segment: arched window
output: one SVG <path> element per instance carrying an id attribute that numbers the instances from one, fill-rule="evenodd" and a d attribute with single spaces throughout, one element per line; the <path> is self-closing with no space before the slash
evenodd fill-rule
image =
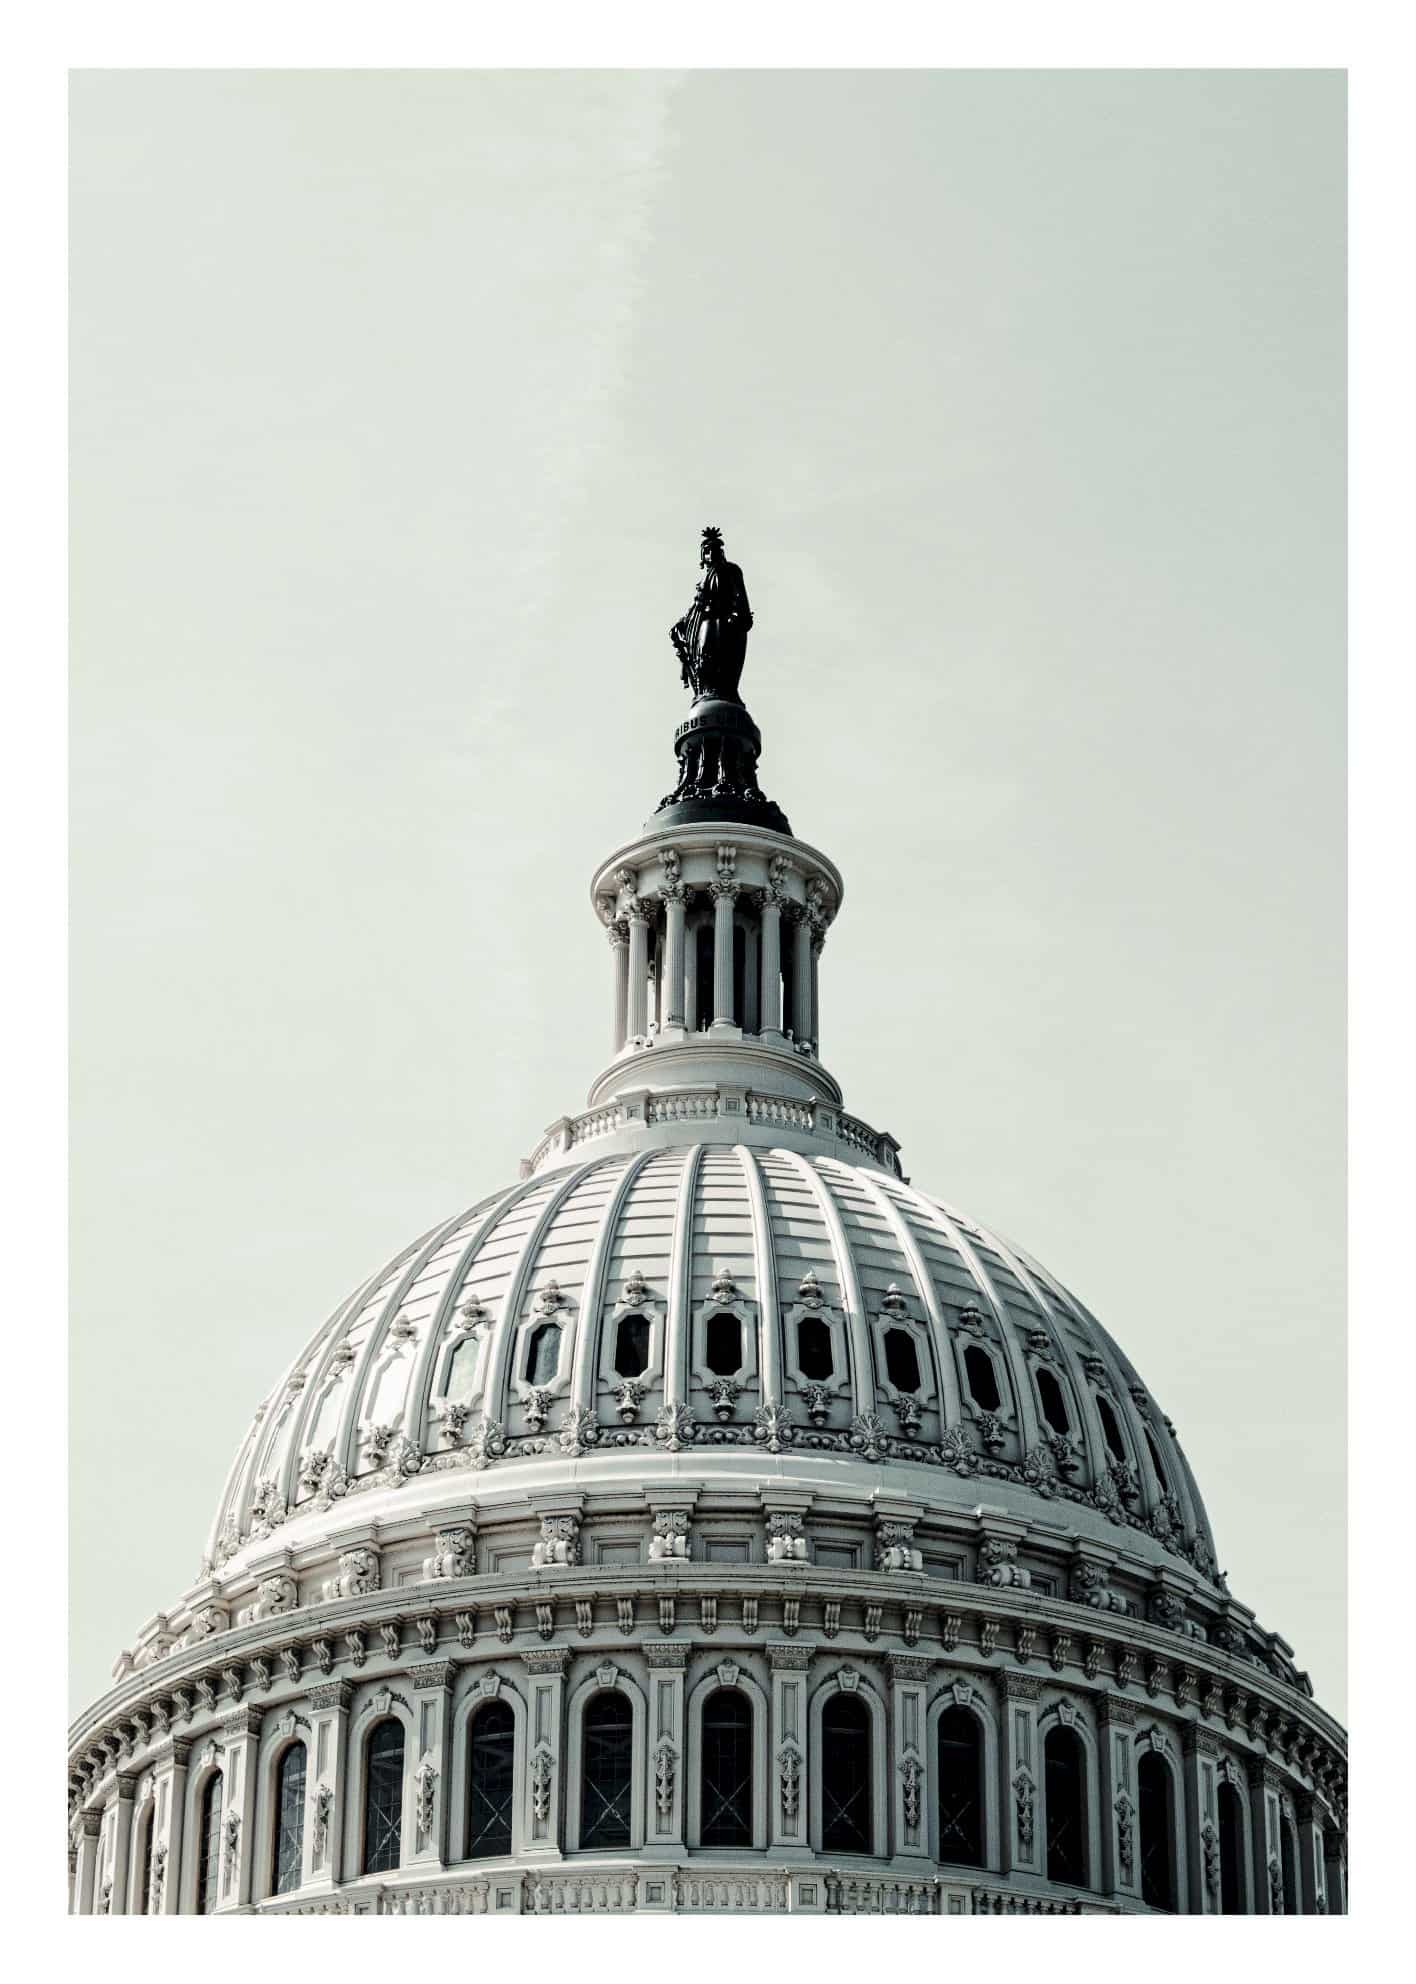
<path id="1" fill-rule="evenodd" d="M 404 1731 L 399 1719 L 389 1716 L 376 1724 L 367 1741 L 364 1799 L 364 1874 L 388 1871 L 398 1867 L 401 1860 L 401 1833 L 404 1756 Z"/>
<path id="2" fill-rule="evenodd" d="M 915 1342 L 910 1333 L 900 1329 L 892 1328 L 886 1330 L 883 1337 L 887 1375 L 891 1384 L 901 1393 L 914 1393 L 920 1389 L 921 1375 Z"/>
<path id="3" fill-rule="evenodd" d="M 1218 1791 L 1218 1823 L 1221 1879 L 1221 1912 L 1226 1915 L 1241 1915 L 1246 1912 L 1245 1895 L 1243 1832 L 1243 1810 L 1238 1792 L 1229 1782 L 1221 1782 Z"/>
<path id="4" fill-rule="evenodd" d="M 1064 1436 L 1070 1433 L 1070 1419 L 1061 1385 L 1055 1375 L 1049 1369 L 1039 1368 L 1036 1373 L 1039 1396 L 1044 1416 L 1054 1432 Z"/>
<path id="5" fill-rule="evenodd" d="M 1298 1890 L 1296 1841 L 1293 1827 L 1287 1819 L 1282 1819 L 1280 1825 L 1282 1887 L 1284 1914 L 1295 1915 L 1301 1911 Z"/>
<path id="6" fill-rule="evenodd" d="M 753 1720 L 751 1703 L 740 1688 L 719 1688 L 710 1695 L 702 1712 L 700 1788 L 700 1841 L 704 1847 L 751 1847 L 753 1842 Z"/>
<path id="7" fill-rule="evenodd" d="M 1119 1465 L 1127 1464 L 1127 1451 L 1113 1407 L 1107 1398 L 1098 1393 L 1096 1403 L 1106 1445 L 1111 1459 Z"/>
<path id="8" fill-rule="evenodd" d="M 614 1368 L 617 1375 L 626 1378 L 636 1378 L 644 1372 L 649 1360 L 650 1333 L 648 1320 L 643 1315 L 631 1314 L 620 1318 L 617 1326 Z"/>
<path id="9" fill-rule="evenodd" d="M 736 1316 L 724 1311 L 709 1316 L 706 1323 L 704 1361 L 710 1372 L 722 1376 L 733 1376 L 742 1366 L 743 1358 L 741 1322 Z"/>
<path id="10" fill-rule="evenodd" d="M 526 1382 L 537 1387 L 546 1386 L 554 1380 L 560 1360 L 561 1334 L 560 1326 L 550 1320 L 540 1323 L 531 1333 L 528 1344 L 526 1363 Z"/>
<path id="11" fill-rule="evenodd" d="M 137 1913 L 145 1915 L 151 1912 L 152 1865 L 155 1822 L 155 1799 L 148 1801 L 145 1813 L 139 1822 L 141 1827 L 140 1848 L 138 1857 L 139 1877 L 137 1900 Z"/>
<path id="12" fill-rule="evenodd" d="M 197 1879 L 196 1910 L 198 1914 L 214 1913 L 219 1900 L 220 1882 L 222 1802 L 222 1776 L 216 1771 L 209 1779 L 202 1793 L 197 1830 Z"/>
<path id="13" fill-rule="evenodd" d="M 307 1757 L 304 1742 L 295 1741 L 286 1748 L 279 1759 L 276 1778 L 276 1817 L 271 1890 L 277 1894 L 288 1892 L 301 1886 L 303 1867 L 303 1845 Z"/>
<path id="14" fill-rule="evenodd" d="M 1171 1771 L 1165 1760 L 1152 1751 L 1142 1755 L 1137 1766 L 1138 1820 L 1142 1900 L 1150 1907 L 1174 1912 L 1176 1905 L 1176 1884 L 1174 1858 L 1174 1837 Z"/>
<path id="15" fill-rule="evenodd" d="M 1047 1733 L 1044 1749 L 1044 1783 L 1046 1818 L 1046 1873 L 1049 1880 L 1073 1886 L 1086 1885 L 1086 1861 L 1085 1764 L 1081 1741 L 1075 1730 L 1057 1724 Z"/>
<path id="16" fill-rule="evenodd" d="M 582 1785 L 580 1847 L 602 1850 L 628 1847 L 631 1840 L 633 1761 L 632 1704 L 620 1690 L 602 1690 L 593 1697 L 585 1709 L 582 1727 Z"/>
<path id="17" fill-rule="evenodd" d="M 869 1709 L 858 1695 L 841 1691 L 826 1703 L 822 1718 L 822 1846 L 824 1851 L 869 1854 L 873 1849 L 872 1783 L 872 1747 Z"/>
<path id="18" fill-rule="evenodd" d="M 468 1809 L 466 1857 L 471 1859 L 506 1855 L 512 1852 L 512 1826 L 514 1795 L 514 1717 L 509 1703 L 492 1699 L 474 1713 L 469 1730 Z"/>
<path id="19" fill-rule="evenodd" d="M 1002 1402 L 993 1361 L 987 1351 L 978 1345 L 972 1345 L 965 1351 L 964 1362 L 971 1397 L 981 1410 L 997 1412 Z"/>
<path id="20" fill-rule="evenodd" d="M 981 1867 L 984 1863 L 983 1749 L 980 1723 L 972 1711 L 955 1705 L 942 1712 L 938 1725 L 938 1860 L 950 1864 Z"/>
<path id="21" fill-rule="evenodd" d="M 799 1319 L 797 1326 L 797 1362 L 802 1376 L 811 1381 L 829 1380 L 833 1373 L 833 1356 L 830 1326 L 818 1316 Z"/>

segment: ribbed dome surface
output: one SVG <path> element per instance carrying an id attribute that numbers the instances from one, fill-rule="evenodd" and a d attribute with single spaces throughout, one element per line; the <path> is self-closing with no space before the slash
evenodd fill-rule
<path id="1" fill-rule="evenodd" d="M 532 1178 L 433 1229 L 361 1286 L 321 1329 L 262 1406 L 236 1458 L 211 1536 L 210 1557 L 218 1569 L 286 1523 L 294 1543 L 349 1521 L 348 1497 L 397 1494 L 400 1515 L 459 1469 L 507 1471 L 549 1457 L 643 1464 L 643 1449 L 745 1458 L 788 1455 L 850 1470 L 907 1470 L 932 1501 L 1037 1498 L 1060 1524 L 1117 1526 L 1156 1560 L 1184 1558 L 1209 1579 L 1215 1570 L 1210 1526 L 1171 1427 L 1112 1338 L 1053 1277 L 1017 1249 L 878 1169 L 788 1150 L 690 1143 L 634 1155 L 609 1155 Z"/>

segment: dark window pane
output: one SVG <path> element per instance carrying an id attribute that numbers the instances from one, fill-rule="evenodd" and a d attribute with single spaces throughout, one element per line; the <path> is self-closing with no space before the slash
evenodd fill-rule
<path id="1" fill-rule="evenodd" d="M 1127 1460 L 1127 1452 L 1114 1411 L 1109 1400 L 1099 1394 L 1096 1402 L 1108 1451 L 1112 1459 L 1123 1466 Z"/>
<path id="2" fill-rule="evenodd" d="M 526 1381 L 533 1386 L 545 1386 L 554 1380 L 559 1363 L 561 1336 L 560 1326 L 551 1322 L 544 1322 L 533 1330 L 529 1339 L 526 1366 Z"/>
<path id="3" fill-rule="evenodd" d="M 219 1899 L 222 1803 L 222 1779 L 219 1773 L 211 1777 L 203 1791 L 198 1828 L 197 1884 L 197 1913 L 202 1914 L 214 1912 Z"/>
<path id="4" fill-rule="evenodd" d="M 1286 1820 L 1280 1824 L 1282 1885 L 1284 1914 L 1296 1916 L 1300 1911 L 1297 1876 L 1297 1855 L 1293 1828 Z"/>
<path id="5" fill-rule="evenodd" d="M 809 1380 L 818 1381 L 830 1378 L 833 1373 L 833 1357 L 830 1328 L 821 1318 L 804 1318 L 797 1324 L 798 1344 L 798 1365 L 802 1375 Z"/>
<path id="6" fill-rule="evenodd" d="M 873 1849 L 870 1714 L 865 1704 L 855 1695 L 840 1692 L 826 1704 L 822 1720 L 822 1842 L 824 1851 L 869 1854 Z"/>
<path id="7" fill-rule="evenodd" d="M 1002 1405 L 992 1358 L 984 1349 L 975 1344 L 965 1351 L 965 1366 L 970 1392 L 976 1404 L 983 1410 L 996 1411 Z"/>
<path id="8" fill-rule="evenodd" d="M 366 1777 L 364 1807 L 364 1873 L 386 1872 L 400 1865 L 404 1735 L 401 1723 L 391 1716 L 377 1724 L 369 1739 L 366 1754 Z"/>
<path id="9" fill-rule="evenodd" d="M 469 1746 L 467 1858 L 507 1855 L 512 1851 L 512 1821 L 514 1794 L 514 1718 L 509 1704 L 495 1700 L 479 1710 L 472 1719 Z"/>
<path id="10" fill-rule="evenodd" d="M 141 1822 L 143 1827 L 140 1882 L 139 1886 L 137 1912 L 141 1914 L 151 1913 L 151 1902 L 154 1819 L 153 1802 L 150 1800 L 146 1816 Z"/>
<path id="11" fill-rule="evenodd" d="M 730 1376 L 736 1373 L 742 1366 L 742 1335 L 740 1320 L 731 1314 L 719 1313 L 708 1317 L 705 1342 L 705 1362 L 708 1369 L 716 1375 Z"/>
<path id="12" fill-rule="evenodd" d="M 960 1706 L 944 1711 L 938 1724 L 938 1811 L 939 1833 L 938 1857 L 941 1862 L 970 1866 L 983 1866 L 983 1757 L 981 1728 L 977 1717 Z"/>
<path id="13" fill-rule="evenodd" d="M 277 1774 L 277 1814 L 272 1888 L 277 1895 L 300 1887 L 302 1876 L 304 1815 L 306 1784 L 306 1751 L 303 1742 L 294 1742 L 284 1751 L 279 1762 Z"/>
<path id="14" fill-rule="evenodd" d="M 1075 1732 L 1058 1726 L 1048 1733 L 1044 1753 L 1046 1821 L 1046 1871 L 1048 1879 L 1073 1886 L 1086 1884 L 1086 1826 L 1084 1796 L 1084 1765 L 1080 1741 Z"/>
<path id="15" fill-rule="evenodd" d="M 1064 1396 L 1058 1380 L 1051 1371 L 1040 1369 L 1037 1374 L 1038 1389 L 1044 1415 L 1049 1424 L 1056 1433 L 1064 1435 L 1070 1433 L 1070 1421 Z"/>
<path id="16" fill-rule="evenodd" d="M 630 1845 L 633 1755 L 631 1703 L 625 1695 L 617 1690 L 596 1693 L 585 1710 L 582 1728 L 582 1791 L 580 1844 L 582 1848 L 606 1850 Z"/>
<path id="17" fill-rule="evenodd" d="M 647 1367 L 649 1356 L 649 1324 L 645 1316 L 631 1315 L 619 1319 L 616 1336 L 615 1369 L 618 1376 L 629 1378 L 639 1377 Z"/>
<path id="18" fill-rule="evenodd" d="M 1173 1911 L 1176 1905 L 1174 1858 L 1173 1815 L 1170 1771 L 1164 1760 L 1152 1752 L 1140 1758 L 1137 1770 L 1138 1816 L 1142 1899 L 1150 1907 Z"/>
<path id="19" fill-rule="evenodd" d="M 918 1391 L 922 1382 L 916 1347 L 912 1336 L 908 1332 L 897 1329 L 887 1329 L 884 1333 L 885 1359 L 888 1379 L 898 1392 L 911 1393 Z"/>
<path id="20" fill-rule="evenodd" d="M 716 1689 L 704 1706 L 702 1728 L 700 1836 L 704 1847 L 752 1847 L 753 1756 L 752 1703 L 740 1689 Z"/>
<path id="21" fill-rule="evenodd" d="M 1153 1467 L 1162 1492 L 1168 1492 L 1169 1483 L 1158 1445 L 1150 1430 L 1146 1427 L 1145 1436 Z"/>
<path id="22" fill-rule="evenodd" d="M 1220 1785 L 1218 1795 L 1220 1862 L 1221 1870 L 1221 1912 L 1227 1915 L 1245 1914 L 1243 1834 L 1243 1816 L 1240 1798 L 1234 1787 L 1226 1782 Z"/>

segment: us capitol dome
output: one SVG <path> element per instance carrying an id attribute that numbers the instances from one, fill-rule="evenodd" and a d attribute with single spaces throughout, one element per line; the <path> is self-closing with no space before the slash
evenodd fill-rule
<path id="1" fill-rule="evenodd" d="M 1079 1300 L 1027 1253 L 911 1184 L 894 1137 L 851 1113 L 821 1057 L 823 945 L 843 902 L 842 878 L 758 786 L 759 734 L 737 691 L 752 618 L 741 573 L 709 528 L 692 607 L 672 633 L 692 707 L 675 736 L 677 781 L 639 835 L 600 863 L 589 891 L 611 955 L 612 1054 L 581 1110 L 550 1125 L 510 1185 L 436 1225 L 358 1286 L 280 1372 L 233 1459 L 193 1586 L 145 1624 L 69 1740 L 70 1898 L 75 1913 L 448 1914 L 635 1912 L 891 1912 L 956 1915 L 1340 1913 L 1345 1907 L 1346 1742 L 1282 1640 L 1227 1588 L 1200 1493 L 1171 1422 L 1119 1346 Z"/>

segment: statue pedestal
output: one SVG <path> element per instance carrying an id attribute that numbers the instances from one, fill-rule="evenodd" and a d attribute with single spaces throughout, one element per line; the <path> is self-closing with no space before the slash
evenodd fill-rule
<path id="1" fill-rule="evenodd" d="M 757 782 L 757 765 L 761 747 L 761 735 L 743 703 L 702 695 L 692 705 L 689 716 L 675 731 L 674 748 L 679 767 L 679 782 L 646 824 L 652 831 L 673 824 L 723 821 L 757 825 L 788 836 L 791 828 L 782 810 L 762 793 Z"/>

